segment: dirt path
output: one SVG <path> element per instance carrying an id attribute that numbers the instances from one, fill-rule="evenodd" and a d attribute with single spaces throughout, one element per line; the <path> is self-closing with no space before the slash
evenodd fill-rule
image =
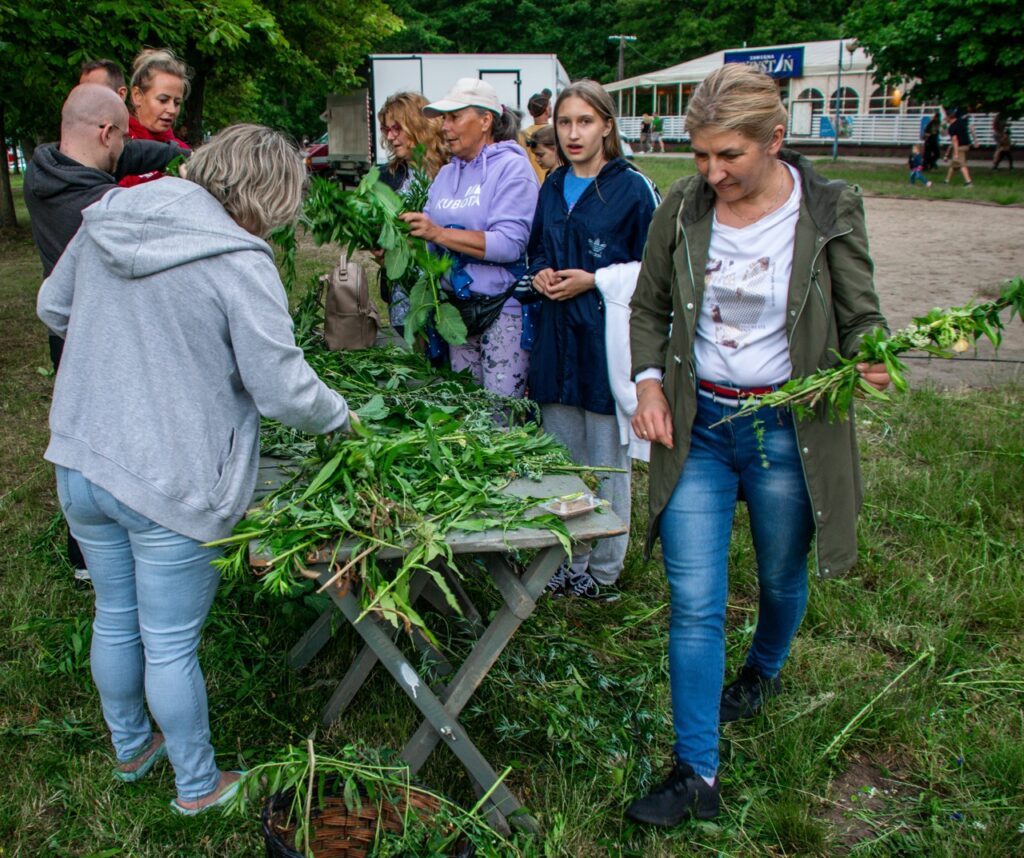
<path id="1" fill-rule="evenodd" d="M 870 196 L 865 203 L 871 252 L 876 264 L 876 282 L 883 309 L 893 330 L 932 308 L 962 305 L 973 298 L 984 300 L 996 296 L 1001 282 L 1016 276 L 1024 276 L 1024 208 L 995 206 L 949 201 L 905 200 Z M 1016 318 L 1009 324 L 1002 349 L 996 354 L 986 343 L 979 347 L 977 357 L 1022 363 L 973 360 L 973 354 L 954 360 L 909 360 L 911 384 L 928 382 L 942 388 L 994 385 L 1014 381 L 1024 384 L 1024 323 Z"/>

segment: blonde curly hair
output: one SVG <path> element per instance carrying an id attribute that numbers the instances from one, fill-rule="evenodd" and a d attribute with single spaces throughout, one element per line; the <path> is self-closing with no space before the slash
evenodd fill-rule
<path id="1" fill-rule="evenodd" d="M 428 118 L 423 113 L 423 109 L 429 102 L 422 94 L 413 92 L 400 92 L 389 96 L 377 114 L 384 145 L 389 154 L 388 168 L 393 174 L 399 165 L 391 143 L 386 134 L 386 117 L 390 116 L 393 123 L 397 123 L 412 141 L 414 146 L 424 145 L 423 169 L 431 180 L 436 176 L 438 172 L 449 160 L 449 154 L 442 133 L 442 118 Z"/>

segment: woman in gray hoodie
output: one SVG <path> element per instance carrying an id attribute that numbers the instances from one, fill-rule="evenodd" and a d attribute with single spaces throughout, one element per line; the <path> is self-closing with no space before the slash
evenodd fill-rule
<path id="1" fill-rule="evenodd" d="M 170 806 L 179 813 L 193 814 L 226 801 L 237 788 L 238 773 L 219 771 L 211 745 L 205 685 L 197 657 L 200 632 L 218 586 L 218 571 L 210 564 L 220 552 L 203 544 L 228 535 L 249 504 L 257 478 L 260 414 L 311 433 L 349 429 L 347 402 L 318 379 L 294 341 L 286 296 L 264 235 L 295 217 L 300 206 L 305 167 L 295 147 L 271 129 L 242 124 L 226 129 L 195 154 L 188 167 L 189 180 L 170 178 L 133 188 L 113 190 L 84 212 L 83 225 L 40 290 L 37 311 L 46 326 L 66 341 L 50 414 L 51 439 L 45 457 L 56 466 L 60 503 L 92 573 L 97 600 L 90 662 L 118 760 L 114 775 L 124 781 L 138 780 L 165 754 L 175 770 L 177 796 Z M 144 700 L 162 732 L 153 733 Z"/>

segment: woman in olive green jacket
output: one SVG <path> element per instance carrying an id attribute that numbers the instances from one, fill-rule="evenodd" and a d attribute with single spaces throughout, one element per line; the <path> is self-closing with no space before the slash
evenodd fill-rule
<path id="1" fill-rule="evenodd" d="M 660 535 L 671 597 L 669 665 L 676 739 L 673 769 L 664 783 L 630 805 L 626 815 L 638 822 L 668 826 L 692 817 L 710 818 L 718 814 L 718 723 L 751 716 L 779 686 L 778 675 L 804 613 L 807 596 L 807 556 L 815 533 L 819 573 L 828 576 L 847 571 L 856 561 L 855 523 L 862 495 L 853 421 L 795 420 L 788 410 L 764 408 L 753 416 L 735 417 L 742 402 L 798 378 L 856 354 L 861 335 L 885 324 L 875 293 L 860 193 L 843 183 L 823 180 L 803 157 L 782 149 L 787 117 L 773 80 L 742 65 L 726 65 L 704 80 L 690 102 L 686 122 L 699 174 L 675 184 L 654 216 L 631 312 L 631 354 L 640 402 L 632 425 L 639 435 L 652 440 L 649 547 Z M 723 690 L 728 549 L 737 497 L 748 502 L 760 584 L 758 627 L 740 677 Z M 858 366 L 866 381 L 882 390 L 889 382 L 883 366 Z"/>

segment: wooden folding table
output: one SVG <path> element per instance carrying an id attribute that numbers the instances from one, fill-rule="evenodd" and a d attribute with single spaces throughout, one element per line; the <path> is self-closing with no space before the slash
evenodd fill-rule
<path id="1" fill-rule="evenodd" d="M 523 622 L 530 617 L 544 588 L 566 555 L 557 538 L 544 529 L 523 528 L 509 531 L 452 532 L 446 540 L 453 554 L 479 556 L 505 603 L 486 625 L 460 583 L 457 571 L 442 566 L 439 570 L 460 606 L 462 616 L 475 639 L 469 654 L 457 667 L 419 635 L 413 635 L 427 668 L 419 671 L 398 648 L 396 629 L 371 614 L 361 618 L 362 611 L 357 592 L 328 587 L 333 604 L 319 617 L 289 653 L 289 664 L 295 669 L 304 668 L 328 641 L 336 607 L 365 642 L 322 712 L 322 722 L 330 724 L 344 712 L 379 660 L 425 718 L 404 746 L 401 755 L 415 776 L 438 744 L 445 743 L 462 763 L 479 795 L 487 795 L 486 814 L 494 829 L 508 833 L 509 823 L 534 832 L 538 826 L 475 745 L 460 722 L 459 715 Z M 609 509 L 587 513 L 564 522 L 573 541 L 581 543 L 625 533 L 624 523 Z M 545 476 L 540 482 L 519 479 L 505 490 L 516 497 L 554 498 L 582 491 L 586 488 L 576 475 Z M 263 459 L 258 490 L 266 491 L 281 481 L 280 460 Z M 432 585 L 426 572 L 416 574 L 411 585 L 413 599 L 430 598 Z M 521 570 L 510 560 L 512 552 L 536 550 L 528 566 Z M 383 548 L 377 560 L 400 560 L 401 552 Z M 325 564 L 313 565 L 324 584 L 332 574 Z M 338 556 L 347 556 L 344 543 Z"/>

